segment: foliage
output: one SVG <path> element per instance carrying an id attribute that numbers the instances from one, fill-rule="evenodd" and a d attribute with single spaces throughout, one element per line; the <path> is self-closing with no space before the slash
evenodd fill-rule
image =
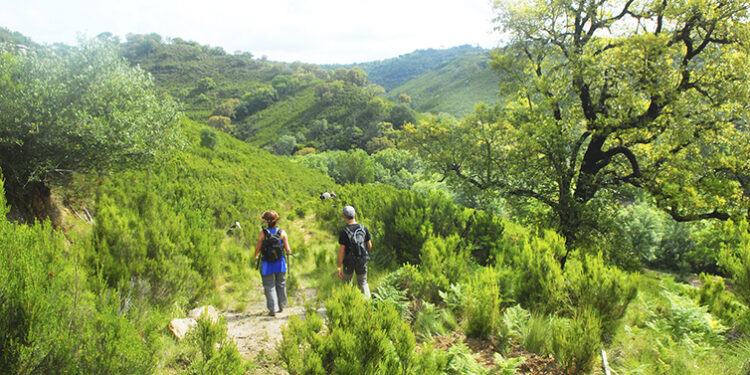
<path id="1" fill-rule="evenodd" d="M 68 177 L 74 172 L 117 170 L 140 165 L 154 158 L 159 152 L 173 149 L 181 144 L 177 107 L 174 102 L 157 94 L 152 81 L 142 69 L 127 67 L 111 46 L 94 40 L 82 42 L 80 46 L 59 51 L 40 48 L 25 55 L 17 55 L 3 52 L 0 59 L 0 123 L 3 130 L 0 139 L 0 165 L 3 169 L 10 201 L 15 205 L 29 204 L 30 198 L 23 196 L 37 189 L 42 189 L 50 180 Z"/>
<path id="2" fill-rule="evenodd" d="M 116 291 L 106 288 L 82 266 L 80 259 L 87 246 L 86 241 L 76 241 L 72 244 L 68 243 L 62 233 L 52 231 L 49 224 L 15 225 L 4 218 L 8 211 L 4 197 L 4 190 L 0 187 L 0 260 L 0 345 L 3 349 L 0 355 L 0 372 L 18 374 L 59 373 L 119 373 L 133 371 L 140 373 L 151 373 L 156 365 L 153 342 L 144 340 L 153 323 L 145 322 L 140 328 L 128 320 L 128 306 L 125 298 Z"/>
<path id="3" fill-rule="evenodd" d="M 600 329 L 602 337 L 605 341 L 610 341 L 618 326 L 618 322 L 623 317 L 628 306 L 636 295 L 638 278 L 629 275 L 614 267 L 609 267 L 605 265 L 601 256 L 585 255 L 581 261 L 573 259 L 565 271 L 568 303 L 572 306 L 576 306 L 580 308 L 590 308 L 596 313 L 596 317 L 601 323 Z"/>
<path id="4" fill-rule="evenodd" d="M 632 195 L 633 190 L 646 191 L 656 199 L 657 205 L 677 220 L 721 219 L 745 214 L 748 201 L 743 188 L 747 159 L 747 133 L 741 129 L 747 118 L 746 98 L 750 92 L 747 70 L 747 8 L 743 1 L 701 3 L 699 7 L 678 1 L 644 4 L 588 1 L 552 3 L 537 1 L 522 4 L 498 3 L 500 26 L 512 36 L 511 44 L 494 55 L 493 67 L 510 79 L 503 81 L 501 91 L 514 93 L 503 107 L 478 106 L 475 113 L 456 123 L 430 118 L 413 127 L 407 126 L 408 146 L 456 186 L 502 196 L 519 205 L 532 201 L 543 204 L 551 225 L 565 237 L 568 250 L 611 241 L 611 213 L 619 208 L 617 197 Z M 635 22 L 643 27 L 627 27 Z"/>
<path id="5" fill-rule="evenodd" d="M 197 322 L 196 327 L 189 332 L 186 339 L 194 342 L 200 349 L 201 360 L 194 361 L 188 371 L 189 374 L 203 375 L 217 375 L 230 374 L 239 375 L 245 373 L 243 362 L 233 340 L 227 336 L 226 329 L 226 323 L 222 315 L 217 322 L 204 314 Z"/>
<path id="6" fill-rule="evenodd" d="M 640 288 L 638 296 L 628 308 L 624 321 L 624 329 L 619 330 L 612 344 L 612 348 L 617 348 L 622 354 L 610 357 L 613 370 L 619 373 L 664 374 L 696 374 L 714 373 L 743 374 L 740 370 L 748 358 L 737 357 L 736 349 L 740 347 L 724 340 L 720 333 L 726 329 L 711 315 L 706 313 L 706 307 L 700 305 L 690 297 L 696 291 L 691 286 L 677 283 L 669 277 L 646 274 L 639 283 Z"/>
<path id="7" fill-rule="evenodd" d="M 572 318 L 551 318 L 550 336 L 547 349 L 555 356 L 557 362 L 570 374 L 582 374 L 589 373 L 596 358 L 598 351 L 601 347 L 601 339 L 600 322 L 596 311 L 587 306 L 577 310 Z"/>
<path id="8" fill-rule="evenodd" d="M 418 337 L 423 339 L 431 337 L 434 335 L 445 335 L 455 330 L 458 326 L 456 319 L 449 310 L 439 308 L 435 305 L 428 302 L 424 302 L 420 310 L 418 311 L 414 320 L 413 330 Z"/>
<path id="9" fill-rule="evenodd" d="M 739 301 L 738 295 L 727 290 L 723 278 L 702 273 L 700 276 L 701 286 L 693 296 L 694 300 L 702 306 L 706 306 L 708 311 L 715 316 L 719 317 L 725 325 L 730 326 L 734 325 L 745 332 L 750 332 L 750 314 L 748 311 L 748 307 Z"/>
<path id="10" fill-rule="evenodd" d="M 743 299 L 746 304 L 750 305 L 750 234 L 748 231 L 748 223 L 744 221 L 737 226 L 733 226 L 731 222 L 727 223 L 728 238 L 732 238 L 735 240 L 723 246 L 720 255 L 720 264 L 731 276 L 732 283 L 737 294 Z"/>
<path id="11" fill-rule="evenodd" d="M 200 130 L 200 145 L 207 148 L 211 150 L 215 150 L 217 146 L 218 142 L 218 135 L 216 131 L 212 128 L 207 127 Z"/>
<path id="12" fill-rule="evenodd" d="M 475 338 L 484 339 L 498 334 L 501 322 L 500 315 L 500 308 L 501 298 L 493 267 L 485 267 L 475 277 L 470 280 L 466 293 L 466 303 L 464 313 L 465 324 L 464 329 L 467 336 Z"/>
<path id="13" fill-rule="evenodd" d="M 280 349 L 281 357 L 291 374 L 356 373 L 366 374 L 381 373 L 408 373 L 414 367 L 415 357 L 414 350 L 416 343 L 407 323 L 402 320 L 397 310 L 390 304 L 371 304 L 364 300 L 359 292 L 352 288 L 342 287 L 335 291 L 332 297 L 326 301 L 326 334 L 320 334 L 322 327 L 321 320 L 311 315 L 303 322 L 296 317 L 291 319 L 288 327 L 282 330 L 284 338 Z"/>
<path id="14" fill-rule="evenodd" d="M 228 117 L 217 115 L 210 116 L 207 122 L 207 125 L 218 130 L 225 132 L 229 132 L 232 130 L 231 119 Z"/>

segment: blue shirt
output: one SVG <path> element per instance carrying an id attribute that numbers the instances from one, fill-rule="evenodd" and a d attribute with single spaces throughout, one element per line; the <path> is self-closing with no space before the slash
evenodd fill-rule
<path id="1" fill-rule="evenodd" d="M 264 260 L 262 263 L 261 274 L 263 275 L 267 275 L 275 273 L 285 273 L 287 270 L 285 259 L 285 253 L 282 253 L 282 257 L 278 260 L 274 262 L 268 262 Z M 272 234 L 275 234 L 280 228 L 272 228 L 267 230 Z"/>

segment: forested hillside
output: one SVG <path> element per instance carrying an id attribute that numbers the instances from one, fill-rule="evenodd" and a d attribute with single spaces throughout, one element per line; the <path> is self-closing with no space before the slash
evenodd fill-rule
<path id="1" fill-rule="evenodd" d="M 386 89 L 386 98 L 396 102 L 408 98 L 411 107 L 417 111 L 438 114 L 442 112 L 458 117 L 465 115 L 473 111 L 475 104 L 479 102 L 492 103 L 497 102 L 498 76 L 489 67 L 489 51 L 481 48 L 466 45 L 457 47 L 437 50 L 433 49 L 420 50 L 393 58 L 377 61 L 342 66 L 348 68 L 359 67 L 368 74 L 368 79 Z M 341 66 L 329 65 L 324 67 L 333 69 Z"/>
<path id="2" fill-rule="evenodd" d="M 386 97 L 392 100 L 398 100 L 400 95 L 405 94 L 410 97 L 412 106 L 417 112 L 426 112 L 437 114 L 444 112 L 457 117 L 461 117 L 473 112 L 475 105 L 480 102 L 494 104 L 500 101 L 498 97 L 498 73 L 489 68 L 490 56 L 488 52 L 484 51 L 480 53 L 475 53 L 458 56 L 443 66 L 424 73 L 390 90 Z"/>
<path id="3" fill-rule="evenodd" d="M 317 65 L 298 63 L 269 62 L 262 59 L 253 59 L 250 53 L 230 55 L 220 49 L 178 39 L 162 40 L 158 34 L 130 35 L 124 43 L 117 43 L 124 57 L 153 75 L 158 85 L 182 102 L 187 113 L 191 118 L 281 155 L 287 155 L 303 149 L 312 150 L 346 150 L 354 148 L 368 149 L 373 152 L 393 145 L 391 130 L 400 128 L 404 123 L 415 121 L 416 114 L 409 106 L 388 101 L 380 97 L 383 92 L 382 88 L 371 83 L 361 69 L 339 69 L 330 73 Z"/>

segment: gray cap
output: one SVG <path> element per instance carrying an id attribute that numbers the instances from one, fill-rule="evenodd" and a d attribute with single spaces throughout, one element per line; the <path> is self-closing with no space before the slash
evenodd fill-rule
<path id="1" fill-rule="evenodd" d="M 355 209 L 351 206 L 345 206 L 342 211 L 342 214 L 346 217 L 350 219 L 352 219 L 354 218 L 356 214 Z"/>

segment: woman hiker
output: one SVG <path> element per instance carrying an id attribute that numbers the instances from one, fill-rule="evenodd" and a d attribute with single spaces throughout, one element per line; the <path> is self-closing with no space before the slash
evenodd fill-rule
<path id="1" fill-rule="evenodd" d="M 260 233 L 254 255 L 255 259 L 259 258 L 262 249 L 264 255 L 261 269 L 262 281 L 270 317 L 275 315 L 277 312 L 281 312 L 287 304 L 286 279 L 287 266 L 285 254 L 290 255 L 290 248 L 286 232 L 276 226 L 280 217 L 274 210 L 269 210 L 264 212 L 261 218 L 267 225 L 267 229 L 262 229 Z"/>

